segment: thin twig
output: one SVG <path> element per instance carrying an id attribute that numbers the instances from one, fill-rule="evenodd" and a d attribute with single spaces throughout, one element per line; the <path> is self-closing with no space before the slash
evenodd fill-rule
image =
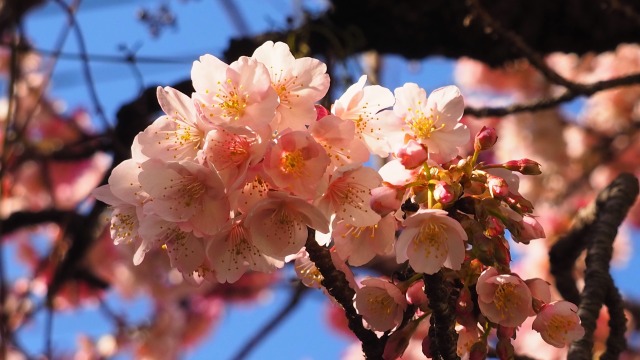
<path id="1" fill-rule="evenodd" d="M 640 72 L 629 75 L 582 85 L 585 91 L 575 92 L 568 90 L 556 97 L 540 99 L 527 104 L 515 104 L 504 107 L 484 107 L 480 108 L 470 107 L 465 108 L 465 114 L 477 117 L 499 117 L 524 112 L 534 112 L 554 107 L 571 101 L 581 96 L 589 96 L 601 91 L 625 86 L 640 85 Z"/>
<path id="2" fill-rule="evenodd" d="M 574 93 L 581 94 L 586 90 L 583 85 L 575 83 L 565 78 L 549 67 L 539 53 L 533 49 L 518 35 L 512 31 L 505 28 L 481 6 L 479 0 L 467 0 L 467 5 L 472 12 L 472 15 L 476 15 L 483 23 L 484 27 L 494 34 L 510 43 L 510 44 L 551 82 L 565 87 Z"/>
<path id="3" fill-rule="evenodd" d="M 80 55 L 82 66 L 82 71 L 86 81 L 90 99 L 93 104 L 94 110 L 98 117 L 102 122 L 106 129 L 110 129 L 111 126 L 104 112 L 104 109 L 98 96 L 93 76 L 89 64 L 89 58 L 83 33 L 75 18 L 75 12 L 73 8 L 65 3 L 63 0 L 54 0 L 54 3 L 58 4 L 65 12 L 68 18 L 69 23 L 74 32 L 80 51 Z"/>
<path id="4" fill-rule="evenodd" d="M 251 352 L 257 348 L 260 343 L 266 339 L 273 330 L 283 323 L 286 318 L 293 313 L 300 303 L 300 301 L 308 288 L 301 283 L 299 283 L 293 291 L 289 299 L 286 304 L 284 304 L 280 311 L 275 314 L 274 317 L 261 327 L 252 337 L 247 340 L 236 355 L 231 359 L 238 360 L 245 359 Z"/>

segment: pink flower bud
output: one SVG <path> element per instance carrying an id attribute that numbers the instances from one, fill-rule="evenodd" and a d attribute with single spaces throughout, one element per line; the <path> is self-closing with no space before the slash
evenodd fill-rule
<path id="1" fill-rule="evenodd" d="M 411 285 L 407 290 L 406 296 L 408 303 L 414 305 L 418 306 L 421 310 L 426 311 L 428 308 L 428 299 L 424 291 L 424 283 L 421 279 Z"/>
<path id="2" fill-rule="evenodd" d="M 527 244 L 532 240 L 538 239 L 546 237 L 544 230 L 538 221 L 534 217 L 528 216 L 524 216 L 522 221 L 516 224 L 516 229 L 512 232 L 513 238 L 516 242 Z"/>
<path id="3" fill-rule="evenodd" d="M 509 190 L 507 182 L 502 178 L 488 174 L 487 177 L 487 185 L 492 197 L 497 198 L 501 198 L 505 197 L 509 195 Z"/>
<path id="4" fill-rule="evenodd" d="M 402 204 L 401 199 L 403 192 L 389 186 L 382 186 L 375 188 L 371 189 L 371 194 L 370 205 L 372 209 L 381 216 L 383 217 L 393 211 L 399 209 Z"/>
<path id="5" fill-rule="evenodd" d="M 522 159 L 520 160 L 512 160 L 507 162 L 503 164 L 505 169 L 519 172 L 525 175 L 538 175 L 542 173 L 541 169 L 541 165 L 537 162 L 529 159 Z"/>
<path id="6" fill-rule="evenodd" d="M 414 140 L 410 140 L 400 148 L 396 155 L 402 164 L 408 169 L 412 169 L 417 167 L 421 165 L 426 161 L 428 157 L 428 153 L 421 144 Z"/>
<path id="7" fill-rule="evenodd" d="M 444 181 L 439 181 L 435 186 L 433 194 L 436 201 L 444 205 L 452 203 L 456 199 L 456 195 L 454 190 L 452 186 Z"/>
<path id="8" fill-rule="evenodd" d="M 485 125 L 478 133 L 475 138 L 474 144 L 474 148 L 476 151 L 487 150 L 491 148 L 496 142 L 498 137 L 495 128 L 487 128 Z"/>
<path id="9" fill-rule="evenodd" d="M 329 114 L 329 112 L 324 106 L 317 104 L 313 105 L 315 106 L 316 113 L 317 115 L 316 120 L 319 120 Z"/>

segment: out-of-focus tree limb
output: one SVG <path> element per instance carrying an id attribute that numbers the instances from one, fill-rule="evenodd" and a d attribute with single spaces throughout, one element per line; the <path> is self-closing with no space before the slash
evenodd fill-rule
<path id="1" fill-rule="evenodd" d="M 355 1 L 350 0 L 332 0 L 329 11 L 315 18 L 309 19 L 297 28 L 283 31 L 266 33 L 256 37 L 245 37 L 232 40 L 225 53 L 226 59 L 234 59 L 241 55 L 250 55 L 254 49 L 266 40 L 305 42 L 314 56 L 330 52 L 339 57 L 344 57 L 371 50 L 375 50 L 382 54 L 397 54 L 409 59 L 417 59 L 440 55 L 453 58 L 467 56 L 492 65 L 498 65 L 510 60 L 523 57 L 521 53 L 510 44 L 486 35 L 487 28 L 474 20 L 465 0 L 433 0 L 429 1 L 413 0 L 396 1 L 382 0 Z M 624 13 L 602 1 L 558 0 L 527 1 L 523 0 L 485 0 L 480 3 L 492 17 L 500 20 L 502 26 L 521 36 L 531 49 L 542 55 L 557 51 L 580 54 L 611 50 L 621 43 L 638 41 L 638 23 Z M 629 11 L 640 12 L 640 2 L 618 0 Z"/>
<path id="2" fill-rule="evenodd" d="M 592 358 L 593 336 L 602 304 L 607 305 L 610 317 L 609 325 L 611 329 L 607 344 L 607 349 L 601 358 L 606 359 L 615 359 L 626 347 L 626 340 L 624 335 L 626 324 L 623 303 L 609 271 L 614 242 L 618 228 L 624 219 L 630 207 L 634 203 L 639 191 L 637 177 L 623 172 L 612 183 L 600 192 L 592 204 L 579 213 L 571 230 L 554 245 L 550 251 L 551 271 L 557 278 L 556 286 L 565 299 L 579 304 L 579 313 L 586 336 L 572 344 L 569 353 L 569 359 L 583 359 Z M 585 247 L 587 252 L 584 290 L 579 294 L 571 275 L 574 262 Z"/>

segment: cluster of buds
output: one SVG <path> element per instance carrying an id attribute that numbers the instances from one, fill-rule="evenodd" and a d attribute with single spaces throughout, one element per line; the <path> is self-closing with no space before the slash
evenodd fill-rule
<path id="1" fill-rule="evenodd" d="M 195 91 L 190 97 L 171 88 L 158 88 L 158 99 L 165 114 L 134 139 L 132 158 L 115 167 L 107 185 L 96 190 L 95 196 L 113 206 L 110 231 L 115 242 L 138 246 L 133 261 L 138 265 L 150 249 L 165 248 L 173 266 L 189 281 L 236 282 L 246 271 L 272 272 L 295 259 L 297 273 L 308 286 L 320 287 L 322 275 L 309 260 L 304 246 L 311 228 L 319 245 L 331 247 L 333 263 L 345 273 L 380 256 L 395 257 L 398 264 L 408 264 L 405 279 L 399 283 L 377 278 L 348 282 L 355 292 L 354 305 L 372 330 L 411 334 L 403 328 L 423 321 L 436 304 L 423 295 L 421 277 L 441 272 L 461 283 L 465 302 L 456 321 L 477 336 L 469 348 L 486 343 L 488 330 L 518 327 L 527 316 L 539 313 L 537 329 L 554 345 L 574 339 L 581 329 L 577 315 L 552 310 L 572 307 L 551 303 L 549 298 L 537 293 L 540 281 L 525 282 L 509 270 L 510 255 L 505 233 L 508 229 L 515 241 L 526 243 L 545 234 L 533 216 L 533 206 L 518 193 L 518 174 L 540 174 L 540 165 L 528 159 L 498 164 L 478 163 L 479 153 L 489 149 L 498 141 L 494 130 L 484 128 L 475 138 L 473 155 L 462 156 L 459 149 L 469 143 L 470 131 L 461 121 L 464 109 L 463 96 L 455 86 L 445 86 L 429 94 L 413 82 L 391 91 L 378 85 L 366 85 L 366 76 L 353 85 L 328 110 L 316 104 L 326 93 L 330 84 L 325 65 L 315 58 L 295 59 L 286 44 L 266 42 L 249 57 L 242 57 L 229 65 L 208 54 L 193 63 L 192 78 Z M 377 171 L 364 165 L 371 155 L 392 158 Z M 414 312 L 406 322 L 408 308 Z M 469 310 L 479 306 L 480 313 Z"/>

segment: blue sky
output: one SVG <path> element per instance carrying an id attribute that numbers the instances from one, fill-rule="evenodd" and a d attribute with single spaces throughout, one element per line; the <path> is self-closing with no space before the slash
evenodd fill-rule
<path id="1" fill-rule="evenodd" d="M 239 35 L 218 1 L 166 1 L 177 16 L 177 29 L 166 29 L 157 40 L 152 38 L 147 30 L 135 17 L 141 7 L 156 8 L 159 2 L 126 0 L 84 0 L 77 17 L 84 34 L 90 54 L 122 56 L 119 47 L 138 48 L 137 56 L 156 57 L 177 60 L 170 64 L 138 64 L 139 69 L 143 74 L 144 86 L 169 85 L 188 77 L 192 62 L 203 53 L 219 55 L 226 46 L 229 37 Z M 254 352 L 250 359 L 266 359 L 277 353 L 282 359 L 336 359 L 349 343 L 346 339 L 328 330 L 324 320 L 325 313 L 324 298 L 319 292 L 309 292 L 299 310 L 273 334 Z M 200 346 L 185 354 L 184 359 L 227 359 L 238 350 L 244 341 L 276 312 L 287 298 L 287 293 L 276 289 L 270 302 L 258 305 L 230 306 L 216 331 Z M 99 96 L 108 118 L 114 118 L 118 107 L 136 97 L 138 84 L 130 64 L 95 61 L 90 63 Z M 409 63 L 397 57 L 387 57 L 381 83 L 392 89 L 407 81 L 413 81 L 429 89 L 452 83 L 452 62 L 438 58 L 418 63 Z M 93 336 L 99 336 L 109 331 L 111 325 L 93 306 L 56 315 L 54 320 L 53 343 L 57 349 L 69 349 L 75 346 L 76 335 L 80 332 Z M 50 95 L 63 101 L 69 110 L 79 106 L 93 110 L 77 59 L 60 59 L 53 77 Z M 248 24 L 250 33 L 283 27 L 285 16 L 292 14 L 291 0 L 253 1 L 235 1 Z M 26 32 L 37 48 L 51 50 L 66 21 L 65 15 L 53 4 L 30 14 L 26 26 Z M 112 293 L 106 298 L 113 308 L 142 319 L 149 311 L 149 302 L 145 298 L 127 302 Z M 35 352 L 43 349 L 44 316 L 39 316 L 32 326 L 28 327 L 19 335 L 24 344 Z M 632 270 L 640 268 L 640 264 L 636 256 L 627 270 L 613 269 L 622 288 L 640 297 L 640 291 L 633 283 Z M 77 54 L 79 49 L 71 33 L 64 49 L 64 53 Z M 303 2 L 314 9 L 323 8 L 323 1 L 317 0 Z"/>

